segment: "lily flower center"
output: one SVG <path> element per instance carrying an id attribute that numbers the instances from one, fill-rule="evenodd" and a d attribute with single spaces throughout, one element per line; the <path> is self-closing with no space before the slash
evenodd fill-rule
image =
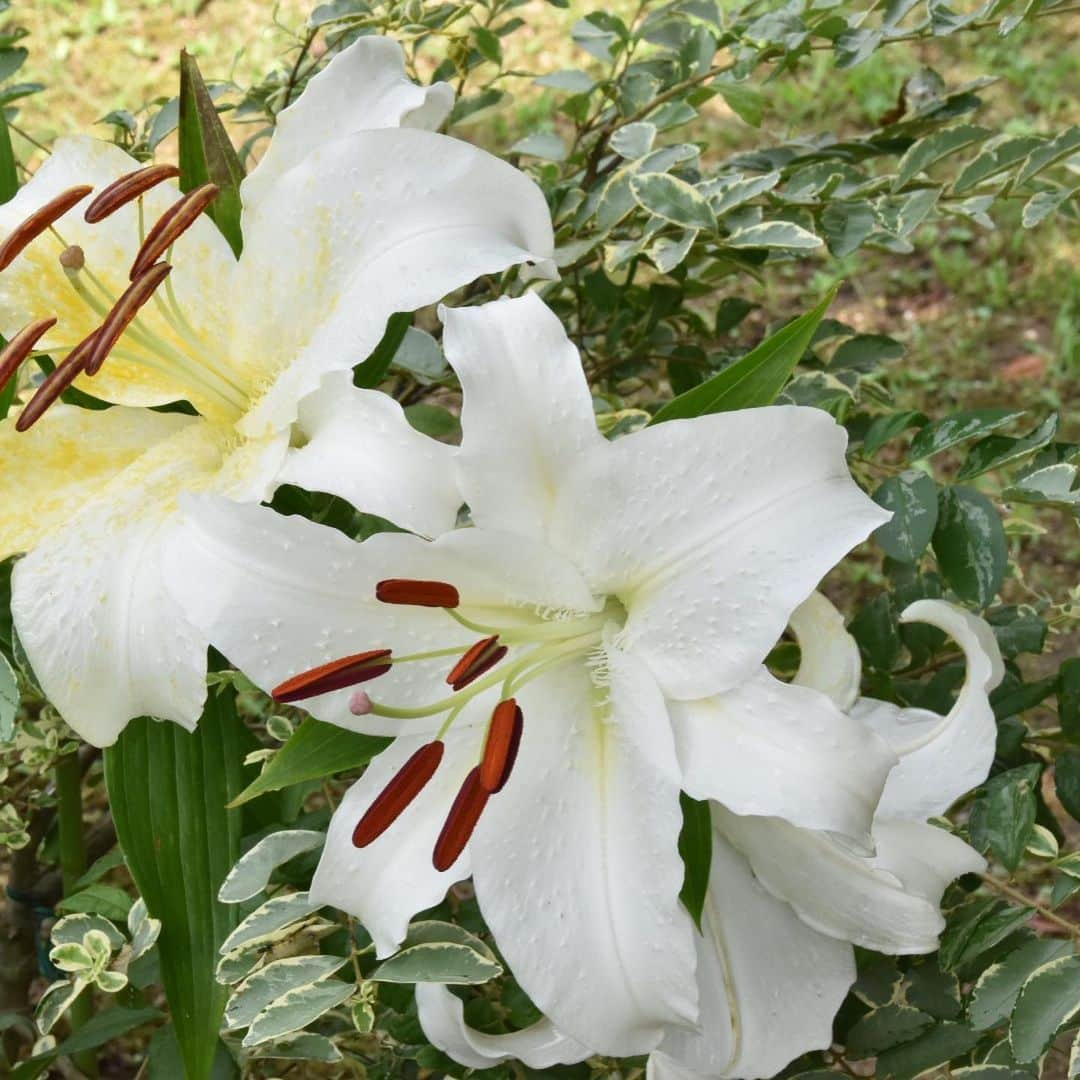
<path id="1" fill-rule="evenodd" d="M 353 834 L 354 846 L 365 847 L 384 833 L 422 791 L 442 762 L 445 734 L 470 701 L 500 683 L 499 700 L 490 716 L 479 760 L 463 782 L 433 851 L 433 866 L 442 872 L 458 859 L 490 798 L 502 791 L 514 768 L 525 720 L 516 698 L 522 687 L 558 665 L 599 655 L 605 628 L 625 622 L 625 608 L 611 597 L 600 612 L 572 613 L 535 610 L 532 620 L 503 625 L 487 621 L 483 609 L 462 611 L 458 589 L 446 582 L 390 578 L 378 583 L 375 598 L 383 603 L 441 609 L 453 622 L 482 636 L 463 651 L 460 645 L 400 656 L 381 648 L 337 659 L 289 678 L 271 693 L 276 702 L 293 702 L 374 680 L 401 664 L 453 657 L 445 679 L 452 693 L 426 705 L 406 709 L 380 704 L 360 689 L 349 699 L 351 712 L 404 720 L 446 715 L 436 735 L 406 761 L 359 820 Z"/>
<path id="2" fill-rule="evenodd" d="M 0 390 L 29 358 L 59 360 L 20 415 L 15 427 L 24 432 L 81 376 L 94 377 L 111 355 L 163 376 L 200 400 L 210 399 L 226 415 L 236 419 L 247 410 L 250 389 L 194 326 L 181 307 L 171 280 L 173 245 L 198 219 L 220 193 L 216 185 L 206 184 L 178 198 L 148 231 L 145 224 L 143 197 L 150 189 L 180 173 L 171 165 L 152 165 L 125 175 L 103 189 L 84 211 L 84 220 L 94 226 L 131 202 L 138 202 L 138 250 L 129 271 L 130 284 L 118 296 L 87 258 L 82 248 L 66 241 L 55 224 L 93 189 L 85 184 L 70 188 L 43 205 L 12 231 L 0 246 L 0 273 L 24 250 L 39 240 L 51 243 L 76 300 L 91 317 L 97 328 L 72 347 L 37 349 L 38 340 L 57 322 L 56 317 L 36 319 L 16 334 L 0 354 Z M 152 324 L 146 317 L 149 309 L 159 317 Z"/>

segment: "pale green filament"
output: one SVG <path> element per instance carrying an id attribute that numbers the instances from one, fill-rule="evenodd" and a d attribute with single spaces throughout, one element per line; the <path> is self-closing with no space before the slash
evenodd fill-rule
<path id="1" fill-rule="evenodd" d="M 372 703 L 371 714 L 390 719 L 417 719 L 437 715 L 451 709 L 451 715 L 443 727 L 444 732 L 468 702 L 484 691 L 500 682 L 518 689 L 541 672 L 571 656 L 590 652 L 601 640 L 600 628 L 586 627 L 595 620 L 583 620 L 577 623 L 578 633 L 566 635 L 560 640 L 543 645 L 529 652 L 508 667 L 500 667 L 486 676 L 475 681 L 467 688 L 425 706 L 412 708 L 391 707 Z M 461 648 L 452 651 L 460 654 Z"/>
<path id="2" fill-rule="evenodd" d="M 156 292 L 153 298 L 157 309 L 165 321 L 190 350 L 190 354 L 179 350 L 151 329 L 139 315 L 135 317 L 125 331 L 125 337 L 151 355 L 115 348 L 114 355 L 178 381 L 192 390 L 208 394 L 231 412 L 241 414 L 248 409 L 248 396 L 244 388 L 235 381 L 234 374 L 208 354 L 200 337 L 180 308 L 173 283 L 166 278 L 165 287 L 167 302 Z M 87 264 L 78 269 L 66 271 L 66 276 L 76 293 L 98 318 L 104 320 L 118 300 Z M 138 201 L 140 242 L 145 239 L 142 197 Z M 63 249 L 70 247 L 55 226 L 49 230 Z M 40 356 L 62 350 L 38 350 Z M 87 286 L 87 281 L 95 288 L 97 296 Z"/>

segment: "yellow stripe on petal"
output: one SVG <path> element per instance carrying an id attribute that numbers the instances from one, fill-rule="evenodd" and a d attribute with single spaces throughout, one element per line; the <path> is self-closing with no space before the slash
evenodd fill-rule
<path id="1" fill-rule="evenodd" d="M 40 539 L 69 520 L 85 504 L 99 494 L 103 486 L 131 464 L 150 447 L 194 422 L 195 418 L 180 414 L 167 414 L 123 407 L 94 411 L 58 404 L 48 411 L 35 426 L 25 433 L 16 433 L 13 418 L 0 423 L 0 544 L 0 558 L 30 550 Z"/>

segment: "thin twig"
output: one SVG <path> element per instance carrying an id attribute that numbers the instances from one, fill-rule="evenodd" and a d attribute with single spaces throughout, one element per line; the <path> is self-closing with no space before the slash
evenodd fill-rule
<path id="1" fill-rule="evenodd" d="M 1033 908 L 1043 918 L 1064 930 L 1070 937 L 1080 940 L 1080 926 L 1071 922 L 1012 886 L 995 878 L 988 874 L 979 875 L 985 884 L 1002 895 L 1026 906 Z"/>

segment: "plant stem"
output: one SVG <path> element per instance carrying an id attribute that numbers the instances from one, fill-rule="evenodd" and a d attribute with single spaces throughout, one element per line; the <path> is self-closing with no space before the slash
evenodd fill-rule
<path id="1" fill-rule="evenodd" d="M 64 897 L 70 896 L 87 867 L 86 850 L 82 809 L 81 770 L 78 754 L 70 753 L 59 758 L 55 767 L 55 779 L 57 798 L 57 820 L 60 861 Z M 74 1002 L 69 1012 L 69 1019 L 72 1031 L 78 1030 L 89 1020 L 93 1012 L 92 988 L 87 988 Z M 86 1076 L 97 1077 L 96 1057 L 91 1050 L 72 1057 L 76 1065 Z"/>
<path id="2" fill-rule="evenodd" d="M 1010 899 L 1025 906 L 1033 908 L 1042 918 L 1064 930 L 1073 940 L 1080 940 L 1080 926 L 1066 919 L 1014 887 L 988 874 L 981 874 L 982 881 L 993 890 Z"/>

